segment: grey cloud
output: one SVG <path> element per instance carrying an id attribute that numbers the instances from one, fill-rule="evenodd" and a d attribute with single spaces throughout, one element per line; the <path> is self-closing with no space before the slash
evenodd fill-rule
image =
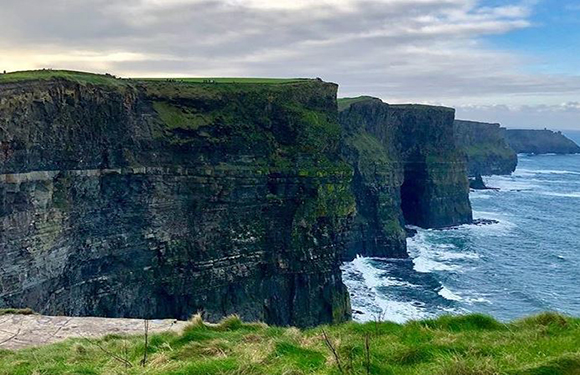
<path id="1" fill-rule="evenodd" d="M 521 67 L 526 65 L 526 57 L 492 50 L 483 46 L 478 39 L 485 35 L 501 33 L 529 26 L 530 6 L 515 0 L 503 6 L 483 7 L 475 0 L 335 0 L 344 6 L 331 6 L 329 2 L 303 2 L 309 5 L 296 8 L 245 6 L 249 0 L 228 1 L 210 0 L 169 1 L 139 0 L 114 1 L 110 0 L 12 0 L 0 9 L 0 45 L 7 54 L 52 54 L 45 63 L 39 62 L 36 67 L 46 66 L 103 70 L 122 75 L 176 75 L 319 76 L 341 84 L 341 95 L 371 94 L 392 101 L 440 102 L 450 105 L 494 102 L 504 97 L 512 101 L 545 98 L 552 103 L 559 96 L 568 98 L 580 94 L 580 77 L 523 74 Z M 122 52 L 134 54 L 136 58 L 102 60 L 93 64 L 86 59 L 74 60 L 78 51 L 104 55 Z"/>

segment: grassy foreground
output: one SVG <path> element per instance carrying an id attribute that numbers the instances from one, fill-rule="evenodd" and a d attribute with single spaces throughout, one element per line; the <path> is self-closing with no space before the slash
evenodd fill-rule
<path id="1" fill-rule="evenodd" d="M 198 317 L 193 318 L 188 328 L 181 334 L 166 333 L 150 336 L 148 340 L 147 358 L 144 364 L 145 341 L 144 336 L 127 337 L 111 335 L 99 340 L 76 339 L 48 346 L 14 352 L 0 350 L 0 374 L 233 374 L 245 375 L 258 374 L 298 375 L 303 374 L 421 374 L 482 375 L 506 374 L 517 375 L 580 375 L 580 319 L 567 318 L 556 314 L 544 314 L 507 324 L 502 324 L 486 316 L 476 315 L 448 317 L 400 325 L 392 323 L 351 323 L 305 330 L 272 327 L 262 324 L 245 324 L 235 317 L 228 318 L 216 325 L 206 324 Z"/>

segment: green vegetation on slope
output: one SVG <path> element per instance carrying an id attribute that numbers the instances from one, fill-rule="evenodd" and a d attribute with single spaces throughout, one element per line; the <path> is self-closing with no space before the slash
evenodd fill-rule
<path id="1" fill-rule="evenodd" d="M 360 97 L 344 98 L 339 98 L 338 101 L 338 111 L 342 111 L 346 109 L 355 103 L 367 101 L 372 100 L 380 100 L 378 99 L 373 97 L 367 96 L 358 96 Z"/>
<path id="2" fill-rule="evenodd" d="M 12 352 L 0 351 L 0 374 L 246 374 L 387 374 L 400 375 L 411 374 L 492 375 L 496 374 L 517 375 L 580 375 L 580 319 L 573 319 L 554 314 L 544 314 L 508 324 L 502 324 L 486 316 L 478 315 L 447 317 L 402 325 L 391 323 L 350 323 L 301 331 L 295 328 L 269 327 L 263 324 L 245 324 L 235 317 L 228 318 L 217 325 L 204 324 L 198 316 L 193 318 L 190 325 L 182 334 L 167 333 L 149 336 L 147 362 L 141 365 L 145 346 L 143 337 L 110 335 L 100 340 L 75 339 L 49 346 Z"/>

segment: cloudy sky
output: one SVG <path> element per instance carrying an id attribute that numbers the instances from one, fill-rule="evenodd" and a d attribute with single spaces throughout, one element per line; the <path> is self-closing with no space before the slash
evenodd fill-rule
<path id="1" fill-rule="evenodd" d="M 340 96 L 373 95 L 393 103 L 414 102 L 456 106 L 459 118 L 500 122 L 509 127 L 547 127 L 557 129 L 580 129 L 580 3 L 576 0 L 18 0 L 0 0 L 0 69 L 9 71 L 50 67 L 113 73 L 122 76 L 209 76 L 318 77 L 341 84 Z"/>

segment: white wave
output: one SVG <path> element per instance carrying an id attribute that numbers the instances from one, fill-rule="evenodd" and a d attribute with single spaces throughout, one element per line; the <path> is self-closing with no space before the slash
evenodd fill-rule
<path id="1" fill-rule="evenodd" d="M 538 174 L 550 174 L 563 175 L 567 174 L 572 175 L 580 175 L 580 172 L 563 170 L 538 170 L 522 169 L 518 169 L 514 172 L 513 176 L 526 176 Z"/>
<path id="2" fill-rule="evenodd" d="M 478 254 L 471 252 L 464 252 L 452 251 L 457 248 L 451 244 L 439 243 L 441 244 L 434 243 L 427 236 L 432 235 L 444 234 L 446 231 L 433 231 L 415 228 L 418 232 L 414 237 L 407 239 L 408 249 L 414 265 L 414 270 L 421 273 L 429 273 L 435 271 L 456 271 L 462 267 L 455 263 L 459 260 L 474 259 L 479 258 Z"/>
<path id="3" fill-rule="evenodd" d="M 470 192 L 470 199 L 491 199 L 492 197 L 492 196 L 488 194 L 475 191 L 471 191 L 473 192 Z"/>
<path id="4" fill-rule="evenodd" d="M 436 252 L 437 256 L 439 260 L 451 261 L 454 260 L 477 259 L 481 258 L 480 257 L 477 253 L 467 252 Z"/>
<path id="5" fill-rule="evenodd" d="M 510 234 L 518 226 L 511 221 L 507 219 L 510 215 L 504 213 L 481 211 L 473 210 L 473 217 L 477 220 L 495 220 L 495 223 L 480 225 L 467 224 L 459 226 L 453 229 L 468 232 L 469 235 L 486 236 L 492 235 L 501 236 Z M 460 254 L 465 254 L 464 258 L 470 258 L 475 259 L 479 257 L 476 253 L 462 253 Z"/>
<path id="6" fill-rule="evenodd" d="M 437 261 L 427 256 L 418 256 L 413 259 L 415 271 L 422 273 L 429 273 L 435 271 L 453 271 L 459 269 L 460 267 L 456 265 L 450 265 L 443 263 Z"/>
<path id="7" fill-rule="evenodd" d="M 451 301 L 462 302 L 466 303 L 470 305 L 477 304 L 492 304 L 489 300 L 480 295 L 467 296 L 465 292 L 460 294 L 452 291 L 448 287 L 443 286 L 438 292 L 439 295 L 446 299 Z"/>
<path id="8" fill-rule="evenodd" d="M 483 297 L 473 297 L 471 298 L 464 298 L 465 302 L 471 305 L 476 304 L 480 304 L 484 303 L 487 304 L 491 304 L 491 301 Z"/>
<path id="9" fill-rule="evenodd" d="M 502 191 L 513 191 L 532 190 L 541 187 L 537 184 L 532 183 L 527 179 L 518 178 L 517 176 L 492 176 L 486 180 L 486 185 L 492 188 L 498 188 Z"/>
<path id="10" fill-rule="evenodd" d="M 565 193 L 549 192 L 542 192 L 539 194 L 547 196 L 560 197 L 576 198 L 580 198 L 580 192 Z"/>
<path id="11" fill-rule="evenodd" d="M 489 219 L 494 220 L 500 222 L 496 224 L 486 225 L 481 226 L 479 225 L 471 225 L 469 224 L 462 226 L 468 228 L 475 228 L 501 226 L 503 225 L 512 229 L 517 226 L 508 219 L 514 216 L 507 213 L 490 211 L 486 211 L 472 210 L 474 219 Z"/>
<path id="12" fill-rule="evenodd" d="M 376 267 L 372 264 L 373 259 L 359 256 L 353 261 L 351 263 L 355 270 L 362 274 L 364 276 L 366 287 L 372 288 L 394 286 L 413 288 L 417 287 L 416 285 L 396 278 L 389 275 L 387 271 L 381 270 Z"/>
<path id="13" fill-rule="evenodd" d="M 477 304 L 492 304 L 489 300 L 483 296 L 479 294 L 473 294 L 473 292 L 460 292 L 462 293 L 453 292 L 444 286 L 439 290 L 438 294 L 448 300 L 453 301 L 462 302 L 470 305 Z"/>
<path id="14" fill-rule="evenodd" d="M 461 301 L 464 299 L 447 288 L 448 287 L 443 286 L 438 292 L 439 295 L 448 300 L 453 301 Z"/>
<path id="15" fill-rule="evenodd" d="M 401 324 L 413 320 L 420 320 L 433 316 L 424 310 L 424 305 L 417 302 L 397 301 L 384 299 L 380 299 L 379 303 L 383 313 L 379 318 Z"/>
<path id="16" fill-rule="evenodd" d="M 355 320 L 360 321 L 386 320 L 398 323 L 402 323 L 412 320 L 427 318 L 429 315 L 424 309 L 425 305 L 417 301 L 397 301 L 386 298 L 376 289 L 383 287 L 394 286 L 392 285 L 415 287 L 415 285 L 389 277 L 385 271 L 380 270 L 373 266 L 370 258 L 357 257 L 354 261 L 343 264 L 342 270 L 345 276 L 344 280 L 351 294 L 351 302 L 353 311 L 357 312 L 354 317 Z"/>
<path id="17" fill-rule="evenodd" d="M 466 296 L 465 293 L 461 293 L 461 296 L 459 293 L 453 292 L 447 287 L 443 286 L 438 292 L 439 295 L 448 300 L 453 301 L 460 302 L 464 302 L 470 305 L 484 303 L 490 304 L 491 302 L 487 299 L 482 296 L 476 295 L 470 296 Z"/>

